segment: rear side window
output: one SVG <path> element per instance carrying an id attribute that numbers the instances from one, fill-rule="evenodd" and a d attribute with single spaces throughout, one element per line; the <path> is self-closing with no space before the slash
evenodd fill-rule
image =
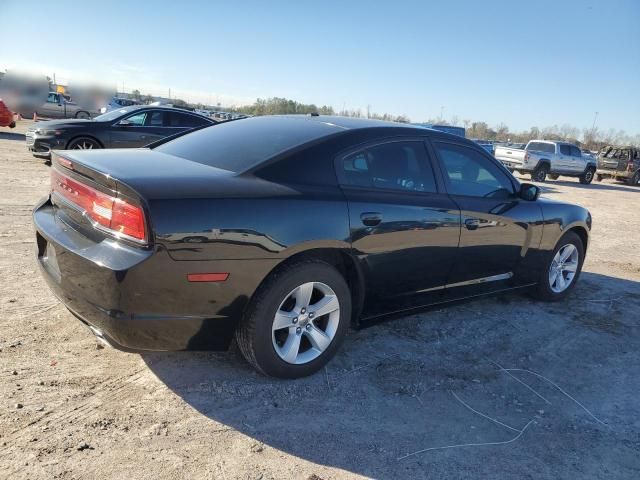
<path id="1" fill-rule="evenodd" d="M 441 160 L 443 172 L 449 193 L 455 195 L 494 198 L 507 198 L 513 194 L 513 185 L 505 173 L 489 159 L 476 150 L 460 145 L 447 143 L 433 142 Z"/>
<path id="2" fill-rule="evenodd" d="M 437 192 L 436 184 L 433 172 L 427 156 L 424 143 L 419 141 L 409 141 L 405 142 L 394 142 L 374 146 L 350 155 L 344 158 L 341 163 L 342 169 L 342 184 L 362 187 L 404 191 L 425 192 Z"/>
<path id="3" fill-rule="evenodd" d="M 160 111 L 151 111 L 148 116 L 147 125 L 147 126 L 156 127 L 161 127 L 163 126 L 164 118 L 164 112 Z"/>
<path id="4" fill-rule="evenodd" d="M 284 117 L 254 117 L 227 122 L 193 132 L 161 145 L 156 148 L 160 152 L 184 158 L 196 162 L 235 172 L 243 172 L 295 147 L 345 130 L 334 125 L 311 119 Z"/>
<path id="5" fill-rule="evenodd" d="M 555 147 L 553 144 L 541 142 L 530 142 L 525 150 L 532 151 L 548 153 L 555 153 Z"/>
<path id="6" fill-rule="evenodd" d="M 209 123 L 204 118 L 200 118 L 194 115 L 191 115 L 178 112 L 171 112 L 167 115 L 169 115 L 169 127 L 192 127 L 201 126 Z"/>

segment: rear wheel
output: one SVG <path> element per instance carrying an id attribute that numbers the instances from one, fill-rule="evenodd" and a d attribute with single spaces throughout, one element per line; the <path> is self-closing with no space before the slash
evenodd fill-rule
<path id="1" fill-rule="evenodd" d="M 627 179 L 627 184 L 631 186 L 635 186 L 640 185 L 640 170 L 637 170 L 633 176 Z"/>
<path id="2" fill-rule="evenodd" d="M 544 182 L 549 171 L 549 167 L 545 164 L 542 164 L 534 170 L 535 171 L 531 173 L 531 179 L 536 182 Z"/>
<path id="3" fill-rule="evenodd" d="M 80 137 L 71 141 L 67 147 L 67 149 L 74 150 L 74 149 L 83 150 L 89 150 L 98 149 L 102 148 L 100 144 L 95 140 L 91 138 L 85 137 Z"/>
<path id="4" fill-rule="evenodd" d="M 296 378 L 313 374 L 324 366 L 333 356 L 340 346 L 350 322 L 351 310 L 351 298 L 349 288 L 344 278 L 334 267 L 322 261 L 308 260 L 289 264 L 270 276 L 254 296 L 236 332 L 236 338 L 242 354 L 253 367 L 264 374 L 281 378 Z"/>
<path id="5" fill-rule="evenodd" d="M 84 111 L 80 111 L 76 113 L 75 118 L 80 119 L 86 119 L 90 118 L 90 116 L 88 112 Z"/>
<path id="6" fill-rule="evenodd" d="M 593 168 L 588 168 L 579 178 L 580 183 L 583 184 L 589 184 L 593 181 L 594 177 L 595 171 Z"/>
<path id="7" fill-rule="evenodd" d="M 584 246 L 579 236 L 574 231 L 569 231 L 560 239 L 551 253 L 548 258 L 548 263 L 541 273 L 535 293 L 537 298 L 547 301 L 556 301 L 561 300 L 574 288 L 580 274 L 584 259 Z"/>

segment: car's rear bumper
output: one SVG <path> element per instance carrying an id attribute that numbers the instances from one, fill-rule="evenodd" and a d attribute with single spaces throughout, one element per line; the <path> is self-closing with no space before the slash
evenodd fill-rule
<path id="1" fill-rule="evenodd" d="M 605 169 L 599 168 L 596 170 L 596 174 L 602 177 L 611 178 L 616 178 L 627 179 L 631 177 L 635 172 L 626 170 L 621 170 Z"/>
<path id="2" fill-rule="evenodd" d="M 56 213 L 56 207 L 47 199 L 34 208 L 33 217 L 37 240 L 37 261 L 43 275 L 51 289 L 73 314 L 89 327 L 100 338 L 117 348 L 130 351 L 197 350 L 223 350 L 227 348 L 249 297 L 244 289 L 257 287 L 243 284 L 241 274 L 234 283 L 232 274 L 227 282 L 211 283 L 189 283 L 186 276 L 190 272 L 209 272 L 233 267 L 231 262 L 186 262 L 173 260 L 163 248 L 143 249 L 124 245 L 107 238 L 96 240 L 82 234 L 64 223 Z"/>

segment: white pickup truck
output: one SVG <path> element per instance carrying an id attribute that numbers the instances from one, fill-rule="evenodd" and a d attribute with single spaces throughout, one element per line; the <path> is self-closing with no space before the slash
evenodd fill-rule
<path id="1" fill-rule="evenodd" d="M 531 174 L 531 179 L 538 182 L 545 182 L 547 175 L 554 180 L 561 175 L 565 176 L 578 177 L 581 184 L 591 184 L 596 170 L 596 161 L 591 157 L 583 155 L 580 149 L 576 146 L 567 142 L 535 140 L 528 143 L 524 149 L 515 149 L 508 147 L 497 147 L 494 153 L 495 157 L 511 171 Z"/>

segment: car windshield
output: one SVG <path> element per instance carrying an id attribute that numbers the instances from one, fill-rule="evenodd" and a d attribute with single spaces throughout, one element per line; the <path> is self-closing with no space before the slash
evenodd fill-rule
<path id="1" fill-rule="evenodd" d="M 255 117 L 227 122 L 197 131 L 156 147 L 158 151 L 200 163 L 235 172 L 243 172 L 284 151 L 319 138 L 342 130 L 341 128 L 324 122 L 301 117 Z"/>
<path id="2" fill-rule="evenodd" d="M 133 106 L 121 108 L 107 112 L 94 118 L 95 121 L 111 121 L 116 119 L 121 116 L 134 110 L 141 107 L 135 105 L 131 105 Z"/>

